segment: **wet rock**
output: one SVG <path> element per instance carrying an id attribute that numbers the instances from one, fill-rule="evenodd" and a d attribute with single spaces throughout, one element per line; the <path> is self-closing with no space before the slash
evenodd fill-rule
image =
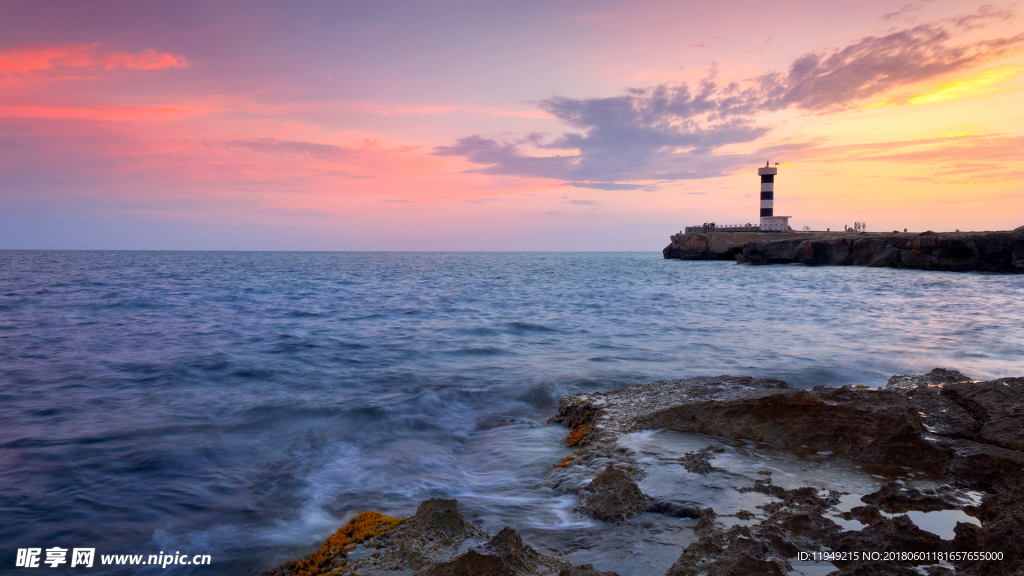
<path id="1" fill-rule="evenodd" d="M 314 576 L 344 572 L 349 567 L 348 554 L 354 547 L 367 541 L 386 536 L 402 524 L 403 520 L 371 511 L 366 511 L 357 515 L 325 540 L 321 546 L 307 557 L 290 561 L 264 572 L 264 576 Z"/>
<path id="2" fill-rule="evenodd" d="M 714 523 L 718 515 L 712 508 L 708 507 L 700 510 L 698 516 L 698 521 L 694 527 L 695 532 L 699 535 L 705 535 L 710 533 L 715 527 Z"/>
<path id="3" fill-rule="evenodd" d="M 769 476 L 740 491 L 756 491 L 776 498 L 761 507 L 768 516 L 760 522 L 723 528 L 710 507 L 700 511 L 694 530 L 699 539 L 688 546 L 668 574 L 672 576 L 737 573 L 786 573 L 788 562 L 798 551 L 829 550 L 1002 552 L 1003 561 L 965 561 L 957 563 L 957 574 L 1001 576 L 1024 573 L 1024 558 L 1018 549 L 1024 535 L 1024 378 L 1008 378 L 976 383 L 958 371 L 938 368 L 924 375 L 894 376 L 883 389 L 846 386 L 795 390 L 778 381 L 723 376 L 634 385 L 610 392 L 576 395 L 560 401 L 560 413 L 571 415 L 585 405 L 591 435 L 585 453 L 614 458 L 617 437 L 625 433 L 664 428 L 760 442 L 771 447 L 805 453 L 823 451 L 877 465 L 910 467 L 942 477 L 949 484 L 931 488 L 910 488 L 890 483 L 863 498 L 865 503 L 842 516 L 867 524 L 862 531 L 844 531 L 827 517 L 836 513 L 839 493 L 822 494 L 815 488 L 787 490 L 773 484 Z M 957 524 L 955 541 L 947 541 L 914 525 L 905 515 L 889 518 L 881 514 L 960 508 L 978 518 L 983 525 Z M 839 565 L 841 574 L 912 574 L 913 567 L 897 563 L 852 563 Z M 706 472 L 710 467 L 710 452 L 696 451 L 683 457 L 688 468 Z M 994 492 L 973 508 L 965 487 Z M 948 571 L 932 563 L 925 572 L 940 575 Z"/>
<path id="4" fill-rule="evenodd" d="M 666 408 L 643 418 L 638 424 L 649 429 L 666 428 L 758 441 L 775 448 L 834 452 L 840 456 L 878 463 L 900 462 L 924 470 L 939 471 L 947 458 L 947 454 L 923 438 L 926 431 L 908 398 L 899 393 L 882 390 L 856 390 L 851 387 L 833 388 L 820 387 L 812 390 L 764 390 L 760 394 L 725 400 L 713 399 L 686 403 Z"/>
<path id="5" fill-rule="evenodd" d="M 678 559 L 666 573 L 666 576 L 695 576 L 699 574 L 761 574 L 784 575 L 788 572 L 786 562 L 780 558 L 769 542 L 759 538 L 746 526 L 735 526 L 727 530 L 706 530 L 699 540 L 689 545 Z"/>
<path id="6" fill-rule="evenodd" d="M 593 422 L 598 410 L 597 406 L 591 401 L 587 399 L 563 403 L 561 399 L 558 413 L 547 422 L 550 423 L 560 423 L 570 429 L 570 433 L 566 436 L 565 441 L 568 447 L 584 447 L 591 443 L 597 434 Z"/>
<path id="7" fill-rule="evenodd" d="M 858 515 L 862 522 L 870 519 L 869 526 L 859 531 L 846 531 L 834 538 L 831 546 L 832 550 L 842 552 L 902 552 L 906 551 L 921 552 L 943 552 L 951 549 L 950 542 L 942 540 L 939 536 L 920 529 L 905 515 L 889 518 L 880 515 L 875 507 L 861 507 Z M 841 569 L 828 576 L 906 574 L 920 576 L 921 572 L 915 570 L 914 566 L 937 564 L 932 559 L 914 562 L 884 561 L 860 561 L 851 562 L 839 561 L 832 562 Z M 864 509 L 874 514 L 863 513 Z"/>
<path id="8" fill-rule="evenodd" d="M 935 488 L 928 488 L 921 490 L 914 488 L 906 488 L 894 482 L 885 483 L 877 492 L 861 497 L 863 502 L 876 506 L 889 513 L 902 513 L 913 510 L 918 511 L 930 511 L 959 509 L 971 504 L 970 499 L 963 491 L 948 485 L 942 485 Z"/>
<path id="9" fill-rule="evenodd" d="M 594 568 L 593 565 L 588 564 L 586 565 L 576 566 L 565 569 L 559 572 L 558 576 L 619 576 L 617 573 L 609 571 L 600 571 Z"/>
<path id="10" fill-rule="evenodd" d="M 781 487 L 773 485 L 771 478 L 763 480 L 755 480 L 753 487 L 744 487 L 738 488 L 738 491 L 742 493 L 747 492 L 758 492 L 774 496 L 781 497 L 786 494 L 786 490 Z"/>
<path id="11" fill-rule="evenodd" d="M 483 549 L 500 558 L 518 573 L 535 573 L 541 564 L 559 564 L 543 557 L 535 550 L 523 542 L 519 534 L 513 529 L 505 527 L 485 545 Z M 564 563 L 560 567 L 564 567 Z"/>
<path id="12" fill-rule="evenodd" d="M 908 466 L 946 478 L 950 482 L 992 491 L 1004 490 L 1005 479 L 1024 474 L 1024 451 L 1012 447 L 1024 444 L 1024 378 L 1007 378 L 990 382 L 972 382 L 955 370 L 937 369 L 923 376 L 895 376 L 884 389 L 818 386 L 810 390 L 791 389 L 782 381 L 726 376 L 680 380 L 629 386 L 610 392 L 575 395 L 561 399 L 557 420 L 587 422 L 588 451 L 611 446 L 619 434 L 641 430 L 665 428 L 761 442 L 774 448 L 808 452 L 830 451 L 839 456 L 876 464 Z"/>
<path id="13" fill-rule="evenodd" d="M 425 576 L 552 576 L 571 567 L 570 563 L 542 555 L 524 543 L 518 533 L 507 526 L 483 546 L 477 549 L 472 549 L 450 561 L 438 564 L 420 573 Z"/>
<path id="14" fill-rule="evenodd" d="M 448 544 L 463 541 L 468 538 L 485 536 L 484 532 L 466 520 L 459 509 L 457 501 L 453 499 L 448 500 L 436 498 L 432 498 L 421 503 L 413 517 L 408 519 L 398 535 L 412 535 L 432 541 Z"/>
<path id="15" fill-rule="evenodd" d="M 1002 560 L 965 561 L 957 563 L 958 573 L 970 576 L 1006 576 L 1024 573 L 1024 554 L 1019 543 L 1024 542 L 1024 481 L 1019 481 L 1002 493 L 984 497 L 982 504 L 971 512 L 982 522 L 981 528 L 971 524 L 957 523 L 951 549 L 961 551 L 976 551 L 1002 553 Z"/>
<path id="16" fill-rule="evenodd" d="M 758 481 L 756 490 L 778 496 L 781 500 L 762 507 L 769 513 L 768 518 L 759 523 L 747 526 L 735 526 L 725 529 L 714 526 L 715 514 L 708 508 L 694 529 L 700 539 L 688 546 L 677 561 L 668 572 L 666 576 L 695 576 L 699 574 L 787 574 L 791 566 L 787 560 L 802 551 L 821 550 L 830 543 L 832 538 L 840 533 L 840 527 L 823 515 L 838 501 L 838 493 L 829 493 L 825 498 L 818 496 L 818 490 L 811 488 L 801 488 L 789 491 L 771 485 L 771 481 Z"/>
<path id="17" fill-rule="evenodd" d="M 308 576 L 354 574 L 386 574 L 390 571 L 411 571 L 428 569 L 439 562 L 447 561 L 468 541 L 485 541 L 489 535 L 465 520 L 455 500 L 435 499 L 422 502 L 413 516 L 407 519 L 392 518 L 375 512 L 365 512 L 357 516 L 325 541 L 321 547 L 308 557 L 288 562 L 265 573 L 274 576 Z M 349 555 L 359 546 L 375 552 L 360 560 L 352 560 Z"/>
<path id="18" fill-rule="evenodd" d="M 727 530 L 714 530 L 707 533 L 696 542 L 687 547 L 674 565 L 667 571 L 666 576 L 695 576 L 699 574 L 787 574 L 790 566 L 785 556 L 794 556 L 798 551 L 783 527 L 761 524 L 752 526 L 734 526 Z"/>
<path id="19" fill-rule="evenodd" d="M 893 518 L 881 517 L 862 530 L 843 532 L 834 538 L 833 550 L 848 552 L 866 550 L 880 552 L 900 552 L 904 551 L 925 552 L 939 552 L 949 550 L 950 542 L 942 540 L 939 536 L 918 528 L 905 514 Z M 934 560 L 918 562 L 920 564 L 936 564 Z M 838 561 L 833 563 L 840 566 Z"/>
<path id="20" fill-rule="evenodd" d="M 558 412 L 548 423 L 560 423 L 574 431 L 586 426 L 585 443 L 588 450 L 601 449 L 612 443 L 620 434 L 645 429 L 644 419 L 668 407 L 701 400 L 732 399 L 747 397 L 758 397 L 775 391 L 788 389 L 786 383 L 779 380 L 726 376 L 717 376 L 631 385 L 609 392 L 582 393 L 560 398 Z"/>
<path id="21" fill-rule="evenodd" d="M 795 553 L 814 549 L 904 551 L 980 550 L 1005 552 L 1002 564 L 973 561 L 957 565 L 958 574 L 1019 574 L 1024 561 L 1008 542 L 1024 541 L 1024 488 L 1019 485 L 1024 471 L 1024 378 L 1007 378 L 977 383 L 958 371 L 938 368 L 926 374 L 894 376 L 883 389 L 858 386 L 791 388 L 779 381 L 723 376 L 632 385 L 611 392 L 574 396 L 559 403 L 568 416 L 585 406 L 592 435 L 586 451 L 611 455 L 616 437 L 642 429 L 670 428 L 741 440 L 751 440 L 800 453 L 829 451 L 839 456 L 885 465 L 911 466 L 946 479 L 949 485 L 914 489 L 890 483 L 863 498 L 865 503 L 842 516 L 866 524 L 863 530 L 845 532 L 829 518 L 839 500 L 839 493 L 822 494 L 815 488 L 787 490 L 772 484 L 770 475 L 739 491 L 757 491 L 777 499 L 761 506 L 768 518 L 755 524 L 722 528 L 712 508 L 700 509 L 694 531 L 699 539 L 688 546 L 670 571 L 670 576 L 741 573 L 784 574 Z M 954 543 L 916 527 L 907 517 L 886 518 L 881 512 L 967 508 L 983 525 L 958 524 Z M 912 574 L 914 568 L 896 563 L 838 565 L 841 574 Z M 711 468 L 711 449 L 688 453 L 681 461 L 688 469 L 706 474 Z M 974 509 L 964 486 L 995 492 Z M 945 570 L 932 564 L 928 572 L 942 575 Z"/>
<path id="22" fill-rule="evenodd" d="M 878 507 L 871 505 L 853 507 L 849 512 L 842 513 L 842 517 L 847 520 L 855 519 L 860 522 L 867 525 L 871 524 L 884 518 Z"/>
<path id="23" fill-rule="evenodd" d="M 772 515 L 766 520 L 764 528 L 757 532 L 771 532 L 765 536 L 775 540 L 776 549 L 785 557 L 792 557 L 802 550 L 814 549 L 840 529 L 839 525 L 823 515 L 821 510 L 783 510 Z"/>
<path id="24" fill-rule="evenodd" d="M 372 564 L 393 569 L 406 569 L 419 570 L 430 566 L 439 561 L 449 559 L 462 544 L 468 540 L 486 540 L 488 536 L 485 532 L 466 521 L 454 499 L 449 500 L 434 498 L 422 502 L 418 507 L 416 513 L 384 541 L 378 544 L 384 548 L 383 554 Z"/>
<path id="25" fill-rule="evenodd" d="M 955 576 L 956 573 L 949 569 L 945 567 L 941 566 L 929 566 L 924 568 L 924 572 L 926 576 Z"/>
<path id="26" fill-rule="evenodd" d="M 1016 451 L 1024 451 L 1024 378 L 1003 378 L 994 381 L 974 383 L 968 382 L 953 383 L 943 387 L 942 394 L 960 406 L 981 425 L 976 439 L 981 442 Z"/>
<path id="27" fill-rule="evenodd" d="M 922 576 L 921 572 L 917 571 L 914 567 L 908 564 L 889 562 L 872 561 L 870 562 L 864 562 L 852 563 L 836 571 L 831 572 L 826 576 Z"/>
<path id="28" fill-rule="evenodd" d="M 264 573 L 268 576 L 395 576 L 399 574 L 418 576 L 553 576 L 563 573 L 579 576 L 618 576 L 613 573 L 595 571 L 592 566 L 574 567 L 568 562 L 541 554 L 525 543 L 516 531 L 507 527 L 491 538 L 483 531 L 465 520 L 455 500 L 431 499 L 420 504 L 415 515 L 407 519 L 392 518 L 373 512 L 364 512 L 344 526 L 309 557 L 288 562 Z"/>
<path id="29" fill-rule="evenodd" d="M 898 375 L 890 378 L 885 388 L 908 397 L 919 415 L 926 430 L 931 433 L 952 438 L 975 439 L 980 428 L 980 424 L 975 417 L 943 393 L 944 386 L 970 380 L 955 370 L 937 368 L 924 375 Z"/>
<path id="30" fill-rule="evenodd" d="M 608 522 L 620 522 L 628 519 L 645 510 L 651 504 L 651 499 L 642 493 L 636 483 L 623 471 L 610 465 L 589 483 L 581 489 L 579 495 L 579 503 L 576 510 L 593 518 Z"/>
<path id="31" fill-rule="evenodd" d="M 989 491 L 1001 492 L 1007 488 L 1007 482 L 1024 474 L 1024 453 L 978 442 L 940 437 L 933 437 L 928 439 L 937 447 L 946 451 L 948 457 L 942 474 L 947 480 L 957 484 Z"/>
<path id="32" fill-rule="evenodd" d="M 681 462 L 688 471 L 699 474 L 706 474 L 716 469 L 710 465 L 710 458 L 715 454 L 722 453 L 726 450 L 719 446 L 709 446 L 696 451 L 687 453 L 681 458 Z"/>
<path id="33" fill-rule="evenodd" d="M 421 573 L 424 576 L 514 576 L 515 574 L 498 556 L 482 554 L 474 550 L 470 550 L 454 560 L 436 565 Z"/>
<path id="34" fill-rule="evenodd" d="M 942 474 L 949 480 L 987 490 L 1001 490 L 1005 488 L 1005 479 L 1024 474 L 1024 378 L 1005 378 L 988 382 L 974 382 L 957 371 L 938 368 L 923 376 L 892 376 L 885 389 L 907 396 L 928 434 L 927 440 L 946 453 Z"/>
<path id="35" fill-rule="evenodd" d="M 915 388 L 931 386 L 941 386 L 947 384 L 953 384 L 963 382 L 969 382 L 971 379 L 958 371 L 942 368 L 936 368 L 923 375 L 893 375 L 887 382 L 886 387 L 891 389 L 908 390 Z"/>
<path id="36" fill-rule="evenodd" d="M 758 557 L 763 547 L 756 542 L 744 541 L 736 545 L 737 550 L 724 559 L 712 565 L 705 574 L 709 576 L 727 576 L 753 574 L 769 576 L 785 576 L 788 572 L 785 562 L 779 559 L 772 559 L 768 560 Z"/>
<path id="37" fill-rule="evenodd" d="M 675 502 L 663 501 L 656 501 L 649 504 L 644 511 L 655 513 L 678 518 L 698 518 L 700 515 L 700 510 L 694 506 Z"/>

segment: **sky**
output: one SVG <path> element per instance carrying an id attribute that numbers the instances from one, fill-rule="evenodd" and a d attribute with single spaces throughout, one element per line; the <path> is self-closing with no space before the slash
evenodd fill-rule
<path id="1" fill-rule="evenodd" d="M 369 2 L 98 1 L 0 0 L 0 249 L 381 250 L 658 250 L 687 225 L 758 223 L 760 165 L 779 162 L 774 208 L 796 229 L 833 230 L 864 221 L 869 231 L 1001 230 L 1024 226 L 1024 7 L 1016 3 L 991 4 L 938 0 L 635 2 L 566 0 Z"/>

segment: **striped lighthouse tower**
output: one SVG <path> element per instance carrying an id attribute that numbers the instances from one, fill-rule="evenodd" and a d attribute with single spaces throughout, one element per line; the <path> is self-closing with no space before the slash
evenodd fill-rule
<path id="1" fill-rule="evenodd" d="M 774 179 L 778 172 L 777 168 L 771 167 L 766 160 L 766 166 L 758 169 L 758 173 L 761 181 L 760 204 L 760 225 L 762 231 L 770 229 L 772 224 L 774 224 Z"/>
<path id="2" fill-rule="evenodd" d="M 758 173 L 761 180 L 760 207 L 760 231 L 764 232 L 769 231 L 777 231 L 784 232 L 789 230 L 789 220 L 790 216 L 776 216 L 774 213 L 774 179 L 777 174 L 778 168 L 770 166 L 766 161 L 766 166 L 759 168 Z"/>

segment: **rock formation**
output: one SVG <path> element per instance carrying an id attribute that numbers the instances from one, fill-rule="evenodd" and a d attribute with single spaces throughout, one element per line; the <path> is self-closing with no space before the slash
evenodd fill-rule
<path id="1" fill-rule="evenodd" d="M 667 259 L 702 260 L 734 260 L 741 263 L 760 264 L 849 265 L 956 271 L 1024 272 L 1024 231 L 1019 230 L 994 232 L 912 233 L 861 233 L 847 232 L 787 234 L 705 233 L 673 236 L 662 255 Z"/>
<path id="2" fill-rule="evenodd" d="M 792 234 L 745 232 L 709 232 L 694 234 L 676 234 L 671 237 L 671 243 L 663 251 L 664 258 L 669 259 L 696 260 L 734 260 L 736 256 L 741 255 L 745 246 L 752 243 L 778 240 L 786 238 L 806 238 L 806 234 Z"/>
<path id="3" fill-rule="evenodd" d="M 782 489 L 766 478 L 739 490 L 762 492 L 778 500 L 760 506 L 768 517 L 752 525 L 719 526 L 713 509 L 701 510 L 695 529 L 700 539 L 687 547 L 667 575 L 786 574 L 797 551 L 891 551 L 932 552 L 973 551 L 1002 553 L 1003 561 L 970 559 L 954 561 L 958 574 L 1002 576 L 1024 572 L 1024 556 L 1015 543 L 1024 541 L 1024 378 L 1008 378 L 976 383 L 955 370 L 936 369 L 922 376 L 893 376 L 884 388 L 818 386 L 810 390 L 791 389 L 781 381 L 736 377 L 698 378 L 629 386 L 614 391 L 578 394 L 562 399 L 556 421 L 587 422 L 589 441 L 575 460 L 587 461 L 587 452 L 608 454 L 620 434 L 646 429 L 666 428 L 744 440 L 799 453 L 826 451 L 839 456 L 882 466 L 908 466 L 944 478 L 948 484 L 922 490 L 889 483 L 862 498 L 864 503 L 841 516 L 867 524 L 864 529 L 844 531 L 828 517 L 837 515 L 838 493 L 820 494 L 816 488 Z M 949 541 L 919 528 L 905 515 L 892 517 L 885 514 L 958 509 L 976 517 L 983 525 L 958 523 L 954 540 Z M 952 574 L 933 560 L 884 562 L 833 562 L 840 569 L 831 576 L 859 574 L 918 574 L 913 565 L 928 563 L 930 574 Z M 682 463 L 699 474 L 710 471 L 710 448 L 686 454 Z M 977 507 L 963 488 L 980 489 L 989 493 Z M 750 520 L 754 515 L 744 510 L 735 517 Z"/>
<path id="4" fill-rule="evenodd" d="M 472 549 L 449 561 L 440 563 L 423 572 L 423 576 L 553 576 L 573 568 L 570 563 L 542 555 L 524 543 L 518 533 L 513 529 L 506 527 L 479 549 Z"/>
<path id="5" fill-rule="evenodd" d="M 319 549 L 307 557 L 290 561 L 264 572 L 265 576 L 411 575 L 416 576 L 554 576 L 562 574 L 573 576 L 618 576 L 614 573 L 594 571 L 592 566 L 574 567 L 568 562 L 543 555 L 524 543 L 517 531 L 507 527 L 492 538 L 482 530 L 464 519 L 456 500 L 435 499 L 422 502 L 413 516 L 407 519 L 392 518 L 373 512 L 362 513 L 329 537 Z"/>
<path id="6" fill-rule="evenodd" d="M 634 385 L 607 392 L 581 393 L 561 399 L 555 421 L 570 428 L 565 442 L 578 450 L 552 472 L 551 490 L 570 491 L 558 485 L 575 472 L 579 512 L 608 523 L 635 523 L 637 514 L 647 512 L 692 518 L 696 540 L 687 545 L 665 576 L 753 574 L 786 575 L 799 552 L 981 552 L 1002 554 L 1001 559 L 961 558 L 941 565 L 933 558 L 904 558 L 891 561 L 836 559 L 830 576 L 927 574 L 977 576 L 1008 576 L 1024 573 L 1024 443 L 1024 377 L 975 382 L 955 370 L 936 369 L 924 375 L 894 376 L 880 389 L 847 386 L 794 389 L 779 380 L 724 376 Z M 757 479 L 735 475 L 745 483 L 728 489 L 760 493 L 756 513 L 746 510 L 720 517 L 712 508 L 654 500 L 641 491 L 636 481 L 645 474 L 616 442 L 622 434 L 660 428 L 701 433 L 804 454 L 850 459 L 879 468 L 912 467 L 946 483 L 916 488 L 889 481 L 845 512 L 838 508 L 846 493 L 809 487 L 787 489 L 773 483 L 771 470 L 759 470 Z M 564 560 L 542 554 L 524 542 L 516 531 L 506 526 L 493 538 L 464 518 L 455 500 L 430 499 L 422 503 L 411 518 L 401 519 L 364 511 L 332 535 L 314 553 L 267 571 L 268 576 L 368 575 L 451 576 L 615 576 L 589 565 L 575 566 Z M 977 519 L 981 525 L 957 523 L 954 538 L 946 540 L 915 525 L 907 511 L 959 510 Z M 713 445 L 674 458 L 683 474 L 732 474 L 710 464 L 722 449 Z M 845 531 L 839 523 L 856 519 L 864 528 Z M 586 484 L 579 476 L 593 474 L 595 468 L 602 470 Z"/>
<path id="7" fill-rule="evenodd" d="M 628 519 L 645 510 L 652 500 L 642 493 L 637 485 L 625 472 L 610 465 L 580 491 L 577 511 L 591 517 L 607 522 L 620 522 Z"/>

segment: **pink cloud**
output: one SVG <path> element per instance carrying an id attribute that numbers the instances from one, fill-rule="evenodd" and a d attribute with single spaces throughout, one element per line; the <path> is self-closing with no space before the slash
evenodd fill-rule
<path id="1" fill-rule="evenodd" d="M 54 119 L 69 119 L 111 121 L 136 120 L 178 120 L 214 111 L 216 110 L 208 107 L 191 105 L 166 105 L 130 107 L 126 106 L 91 106 L 87 107 L 32 105 L 5 105 L 0 102 L 0 117 L 12 117 Z"/>
<path id="2" fill-rule="evenodd" d="M 99 42 L 88 45 L 80 45 L 72 44 L 59 46 L 44 44 L 9 49 L 0 53 L 0 74 L 23 74 L 34 72 L 75 69 L 122 69 L 146 71 L 167 68 L 183 68 L 189 65 L 183 56 L 158 51 L 150 48 L 137 53 L 110 51 L 101 51 Z"/>

